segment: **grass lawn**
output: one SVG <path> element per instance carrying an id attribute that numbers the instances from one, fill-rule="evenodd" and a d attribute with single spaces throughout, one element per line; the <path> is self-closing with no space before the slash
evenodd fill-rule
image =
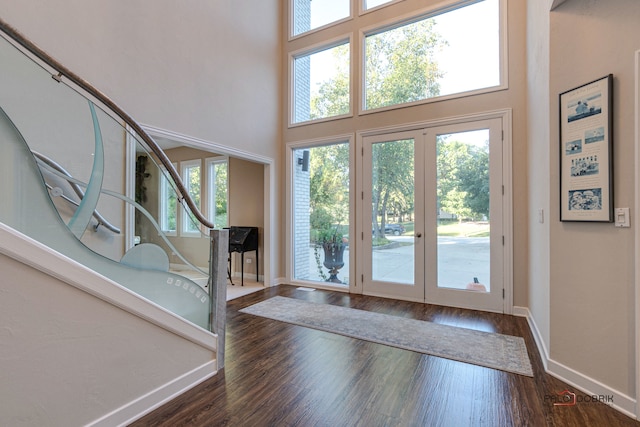
<path id="1" fill-rule="evenodd" d="M 490 233 L 490 226 L 488 222 L 466 222 L 460 223 L 457 222 L 438 226 L 437 232 L 439 236 L 464 237 L 488 237 Z"/>
<path id="2" fill-rule="evenodd" d="M 473 221 L 459 223 L 458 221 L 451 222 L 446 221 L 439 224 L 437 232 L 439 236 L 462 237 L 489 237 L 490 227 L 489 222 L 471 222 Z M 405 232 L 403 235 L 414 235 L 414 222 L 406 222 L 401 224 L 405 227 Z"/>

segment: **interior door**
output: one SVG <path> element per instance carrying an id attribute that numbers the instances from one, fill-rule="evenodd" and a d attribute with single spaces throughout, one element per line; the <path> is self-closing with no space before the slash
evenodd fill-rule
<path id="1" fill-rule="evenodd" d="M 500 118 L 417 130 L 363 137 L 363 178 L 361 227 L 363 236 L 362 267 L 363 294 L 452 306 L 503 312 L 503 281 L 502 179 L 502 123 Z"/>

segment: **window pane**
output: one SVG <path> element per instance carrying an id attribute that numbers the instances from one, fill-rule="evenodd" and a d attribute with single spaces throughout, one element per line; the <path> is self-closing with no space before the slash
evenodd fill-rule
<path id="1" fill-rule="evenodd" d="M 364 9 L 367 10 L 390 2 L 394 0 L 364 0 Z"/>
<path id="2" fill-rule="evenodd" d="M 183 173 L 183 180 L 189 194 L 198 208 L 200 210 L 201 179 L 201 169 L 199 165 L 189 165 L 184 168 Z M 185 207 L 184 212 L 187 213 L 184 219 L 182 228 L 184 232 L 193 233 L 199 232 L 199 223 L 191 211 Z"/>
<path id="3" fill-rule="evenodd" d="M 499 0 L 485 0 L 461 8 L 379 33 L 368 35 L 365 40 L 365 109 L 374 109 L 500 85 L 500 47 Z"/>
<path id="4" fill-rule="evenodd" d="M 293 150 L 294 174 L 293 182 L 294 250 L 294 278 L 304 280 L 348 284 L 349 275 L 349 146 L 347 142 L 320 147 Z"/>
<path id="5" fill-rule="evenodd" d="M 292 0 L 293 8 L 293 36 L 297 35 L 323 26 L 350 16 L 350 0 Z"/>
<path id="6" fill-rule="evenodd" d="M 228 162 L 225 160 L 214 160 L 209 163 L 209 209 L 208 209 L 210 221 L 214 223 L 217 228 L 223 228 L 228 226 L 228 217 L 227 213 L 228 197 Z"/>
<path id="7" fill-rule="evenodd" d="M 160 192 L 161 196 L 160 203 L 160 223 L 162 231 L 169 233 L 175 233 L 177 229 L 177 196 L 175 190 L 170 184 L 168 179 L 165 175 L 161 175 L 160 182 Z"/>
<path id="8" fill-rule="evenodd" d="M 317 52 L 294 58 L 293 90 L 294 94 L 293 113 L 293 122 L 296 123 L 336 116 L 349 113 L 350 85 L 349 77 L 350 63 L 350 49 L 349 42 Z"/>

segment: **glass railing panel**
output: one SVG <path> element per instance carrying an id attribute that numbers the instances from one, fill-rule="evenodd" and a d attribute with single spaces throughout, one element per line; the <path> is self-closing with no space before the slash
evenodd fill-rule
<path id="1" fill-rule="evenodd" d="M 157 202 L 162 183 L 173 192 L 176 205 L 182 207 L 182 197 L 177 196 L 177 185 L 164 170 L 141 138 L 128 134 L 120 119 L 100 108 L 101 104 L 82 95 L 77 88 L 56 76 L 56 72 L 35 61 L 5 38 L 0 37 L 0 59 L 4 75 L 0 82 L 0 144 L 4 199 L 0 213 L 0 221 L 22 232 L 115 281 L 131 290 L 206 329 L 210 318 L 208 289 L 210 241 L 207 230 L 202 226 L 197 227 L 202 233 L 186 244 L 180 241 L 181 235 L 164 232 Z M 138 156 L 149 158 L 147 174 L 127 180 L 128 165 L 135 165 Z M 142 198 L 137 190 L 146 187 L 146 197 Z"/>
<path id="2" fill-rule="evenodd" d="M 165 167 L 160 165 L 154 155 L 145 149 L 142 144 L 136 143 L 136 202 L 140 205 L 135 213 L 135 238 L 136 244 L 153 244 L 162 247 L 169 256 L 170 269 L 177 274 L 187 277 L 206 289 L 209 269 L 209 250 L 210 240 L 209 231 L 196 220 L 190 210 L 182 202 L 173 180 L 169 175 Z M 188 228 L 184 221 L 188 221 Z"/>

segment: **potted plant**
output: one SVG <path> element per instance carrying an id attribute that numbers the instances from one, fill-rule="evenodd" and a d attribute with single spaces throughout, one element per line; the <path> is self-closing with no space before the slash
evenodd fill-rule
<path id="1" fill-rule="evenodd" d="M 329 275 L 328 279 L 322 272 L 321 274 L 325 281 L 336 283 L 343 283 L 337 276 L 338 272 L 344 265 L 343 255 L 346 246 L 343 240 L 343 235 L 339 231 L 340 225 L 336 225 L 334 228 L 327 230 L 320 231 L 319 245 L 323 248 L 324 255 L 323 266 L 329 270 Z"/>
<path id="2" fill-rule="evenodd" d="M 340 283 L 344 283 L 337 277 L 338 270 L 344 266 L 343 256 L 346 245 L 343 234 L 341 231 L 342 225 L 333 223 L 333 216 L 324 211 L 316 214 L 312 225 L 313 229 L 312 237 L 316 262 L 320 276 L 327 282 Z M 328 270 L 329 276 L 323 271 L 322 265 Z M 321 260 L 321 253 L 323 256 Z"/>

